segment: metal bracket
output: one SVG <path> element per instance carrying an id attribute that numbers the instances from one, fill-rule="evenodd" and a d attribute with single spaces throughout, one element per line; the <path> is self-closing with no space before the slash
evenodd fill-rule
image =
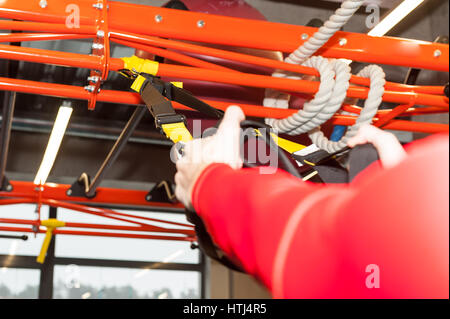
<path id="1" fill-rule="evenodd" d="M 107 78 L 109 71 L 110 52 L 108 20 L 108 13 L 109 5 L 107 4 L 107 0 L 98 0 L 97 3 L 93 4 L 93 7 L 97 9 L 98 13 L 96 21 L 96 37 L 92 46 L 92 54 L 101 57 L 101 70 L 92 70 L 87 80 L 89 84 L 83 88 L 90 93 L 88 105 L 88 110 L 94 110 L 97 99 L 97 95 L 100 91 L 100 88 L 102 84 Z"/>
<path id="2" fill-rule="evenodd" d="M 9 192 L 13 191 L 13 187 L 9 182 L 8 178 L 5 176 L 4 175 L 3 180 L 0 186 L 0 191 L 5 191 Z"/>
<path id="3" fill-rule="evenodd" d="M 146 108 L 138 105 L 118 138 L 97 172 L 92 181 L 87 173 L 82 173 L 78 179 L 68 191 L 68 196 L 83 196 L 88 198 L 92 198 L 96 196 L 96 189 L 103 178 L 105 173 L 113 164 L 127 143 L 131 135 L 132 135 L 143 116 L 146 112 Z"/>
<path id="4" fill-rule="evenodd" d="M 170 182 L 166 181 L 161 181 L 161 182 L 154 186 L 149 192 L 146 196 L 145 199 L 150 202 L 158 202 L 173 203 L 177 202 L 177 200 L 173 190 L 173 188 Z"/>
<path id="5" fill-rule="evenodd" d="M 87 173 L 82 173 L 80 176 L 71 186 L 66 192 L 66 195 L 70 197 L 79 197 L 94 198 L 96 194 L 95 192 L 91 197 L 85 190 L 89 189 L 90 183 L 90 177 Z"/>

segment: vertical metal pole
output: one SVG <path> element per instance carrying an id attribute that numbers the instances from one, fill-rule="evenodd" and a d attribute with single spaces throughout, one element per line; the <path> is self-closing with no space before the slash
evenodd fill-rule
<path id="1" fill-rule="evenodd" d="M 5 186 L 7 187 L 4 182 L 9 145 L 12 122 L 14 111 L 16 99 L 16 92 L 10 92 L 4 91 L 4 97 L 2 115 L 2 124 L 0 134 L 0 190 Z M 9 77 L 16 77 L 18 72 L 19 66 L 19 61 L 11 61 L 7 60 L 5 65 L 5 69 L 4 76 Z M 9 45 L 16 46 L 21 46 L 21 42 L 13 42 Z M 12 30 L 11 33 L 19 33 L 23 31 L 18 31 Z M 8 191 L 11 189 L 7 189 Z"/>
<path id="2" fill-rule="evenodd" d="M 147 108 L 142 106 L 137 106 L 131 117 L 122 131 L 116 142 L 111 150 L 100 168 L 90 184 L 89 189 L 86 195 L 89 196 L 95 196 L 95 191 L 104 176 L 106 172 L 113 164 L 123 149 L 126 144 L 145 113 L 147 112 Z"/>
<path id="3" fill-rule="evenodd" d="M 205 254 L 199 249 L 199 255 L 201 268 L 200 285 L 200 297 L 201 299 L 205 299 L 209 298 L 208 283 L 209 274 L 209 270 L 207 264 L 207 258 Z"/>
<path id="4" fill-rule="evenodd" d="M 11 129 L 16 97 L 16 92 L 7 92 L 5 91 L 2 115 L 2 122 L 0 134 L 0 141 L 1 145 L 0 152 L 0 189 L 2 188 L 4 181 L 9 145 Z"/>
<path id="5" fill-rule="evenodd" d="M 55 246 L 56 236 L 54 235 L 51 240 L 47 253 L 45 260 L 41 267 L 40 282 L 38 299 L 53 299 L 53 284 L 54 268 L 55 250 Z M 57 208 L 49 206 L 49 218 L 57 218 Z"/>

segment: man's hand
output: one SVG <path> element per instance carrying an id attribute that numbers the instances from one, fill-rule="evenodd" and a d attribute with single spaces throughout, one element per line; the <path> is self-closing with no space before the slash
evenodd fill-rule
<path id="1" fill-rule="evenodd" d="M 213 163 L 222 163 L 227 164 L 234 169 L 241 169 L 243 164 L 240 154 L 240 122 L 244 120 L 245 116 L 242 110 L 236 106 L 230 106 L 226 111 L 223 119 L 216 133 L 212 136 L 200 139 L 195 139 L 187 143 L 184 148 L 184 156 L 176 162 L 177 172 L 175 176 L 176 187 L 175 192 L 176 197 L 184 204 L 186 208 L 192 209 L 191 197 L 193 188 L 198 178 L 206 167 Z"/>
<path id="2" fill-rule="evenodd" d="M 356 146 L 356 145 L 370 143 L 377 149 L 380 160 L 384 168 L 389 168 L 394 166 L 401 162 L 407 155 L 407 154 L 398 140 L 393 134 L 380 129 L 371 125 L 365 125 L 361 127 L 356 135 L 348 140 L 347 145 L 352 148 Z"/>

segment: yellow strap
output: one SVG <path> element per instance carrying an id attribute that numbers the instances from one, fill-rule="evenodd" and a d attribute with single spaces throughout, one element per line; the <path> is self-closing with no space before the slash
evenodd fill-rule
<path id="1" fill-rule="evenodd" d="M 140 92 L 140 90 L 142 86 L 146 79 L 146 78 L 140 75 L 138 75 L 133 83 L 132 82 L 131 89 L 132 89 L 137 92 Z"/>
<path id="2" fill-rule="evenodd" d="M 177 87 L 182 89 L 183 87 L 183 82 L 171 82 L 173 85 Z"/>
<path id="3" fill-rule="evenodd" d="M 159 63 L 155 61 L 146 59 L 142 59 L 134 55 L 130 57 L 125 57 L 121 58 L 124 62 L 124 67 L 125 69 L 134 70 L 138 73 L 145 73 L 157 76 L 159 65 Z"/>
<path id="4" fill-rule="evenodd" d="M 284 139 L 273 133 L 270 133 L 272 138 L 277 145 L 284 150 L 292 154 L 296 152 L 305 148 L 307 147 L 304 145 Z M 255 131 L 257 136 L 261 136 L 261 133 L 256 129 Z"/>
<path id="5" fill-rule="evenodd" d="M 280 137 L 273 133 L 271 133 L 271 135 L 274 141 L 279 147 L 288 152 L 292 154 L 302 149 L 307 148 L 304 145 L 284 139 Z"/>
<path id="6" fill-rule="evenodd" d="M 177 122 L 179 123 L 162 124 L 161 127 L 166 136 L 175 143 L 181 142 L 185 142 L 185 143 L 193 139 L 190 133 L 183 122 Z"/>
<path id="7" fill-rule="evenodd" d="M 50 244 L 54 229 L 57 227 L 61 227 L 65 226 L 65 222 L 52 218 L 49 218 L 51 219 L 41 221 L 41 225 L 47 227 L 47 229 L 43 244 L 42 245 L 39 255 L 36 260 L 38 261 L 36 262 L 43 264 L 45 260 L 46 254 L 48 250 L 49 244 Z"/>
<path id="8" fill-rule="evenodd" d="M 131 90 L 132 89 L 137 92 L 140 92 L 142 86 L 146 79 L 144 76 L 140 75 L 138 75 L 134 81 L 131 86 Z M 183 88 L 183 82 L 171 82 L 173 85 L 179 88 Z"/>

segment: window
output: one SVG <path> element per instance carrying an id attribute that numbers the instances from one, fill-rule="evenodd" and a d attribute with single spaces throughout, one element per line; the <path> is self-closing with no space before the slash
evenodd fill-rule
<path id="1" fill-rule="evenodd" d="M 0 238 L 0 255 L 11 255 L 34 256 L 38 255 L 44 238 L 44 234 L 37 234 L 35 237 L 34 233 L 8 232 L 0 232 L 0 234 L 18 236 L 26 235 L 28 240 Z M 16 205 L 0 205 L 0 218 L 37 220 L 36 205 L 28 204 L 20 204 Z M 11 226 L 31 229 L 31 225 L 21 225 L 5 223 L 0 223 L 0 226 L 12 227 Z M 41 209 L 41 219 L 48 219 L 48 207 L 43 206 Z"/>
<path id="2" fill-rule="evenodd" d="M 189 242 L 162 240 L 152 240 L 125 238 L 78 236 L 63 235 L 65 236 L 58 236 L 55 253 L 57 257 L 91 258 L 98 259 L 108 259 L 142 261 L 159 261 L 185 263 L 199 263 L 199 250 L 191 250 Z M 68 222 L 77 222 L 116 225 L 124 225 L 124 222 L 116 221 L 111 219 L 69 210 L 68 209 L 58 208 L 58 219 Z M 187 223 L 183 214 L 127 211 L 122 210 L 119 212 L 130 213 L 136 215 L 183 223 Z M 175 227 L 166 224 L 154 224 L 168 228 Z"/>
<path id="3" fill-rule="evenodd" d="M 193 271 L 175 271 L 171 270 L 139 269 L 100 267 L 87 267 L 72 265 L 65 266 L 55 266 L 53 297 L 57 299 L 63 298 L 82 299 L 131 299 L 152 298 L 157 299 L 186 298 L 200 298 L 200 273 Z"/>
<path id="4" fill-rule="evenodd" d="M 113 298 L 203 298 L 204 264 L 198 249 L 192 250 L 189 242 L 175 241 L 88 236 L 60 235 L 53 236 L 54 250 L 49 249 L 46 260 L 46 266 L 41 269 L 41 265 L 36 262 L 36 257 L 39 253 L 44 239 L 44 234 L 25 233 L 0 231 L 1 235 L 28 235 L 28 240 L 0 238 L 0 298 L 96 298 L 100 299 Z M 84 223 L 109 224 L 124 224 L 123 222 L 60 208 L 42 207 L 41 212 L 41 219 L 47 219 L 51 209 L 59 220 Z M 37 216 L 35 212 L 36 205 L 22 204 L 16 205 L 0 206 L 0 218 L 36 220 Z M 126 210 L 119 210 L 123 212 L 177 222 L 187 223 L 183 214 L 155 212 L 138 212 Z M 0 223 L 0 226 L 9 226 L 31 228 L 31 225 L 23 225 Z M 166 228 L 179 227 L 163 224 Z M 53 281 L 44 279 L 53 276 Z M 43 277 L 41 271 L 47 272 Z"/>
<path id="5" fill-rule="evenodd" d="M 39 287 L 40 271 L 36 269 L 21 269 L 2 267 L 0 270 L 0 299 L 37 299 Z"/>

